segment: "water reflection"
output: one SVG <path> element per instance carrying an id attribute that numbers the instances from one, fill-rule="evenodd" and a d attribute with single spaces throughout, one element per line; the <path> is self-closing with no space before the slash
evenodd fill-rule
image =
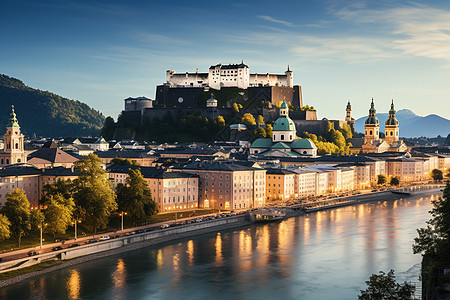
<path id="1" fill-rule="evenodd" d="M 288 219 L 282 222 L 253 226 L 239 230 L 216 233 L 161 246 L 139 250 L 112 257 L 86 263 L 73 268 L 52 273 L 0 290 L 1 299 L 29 298 L 48 299 L 134 299 L 148 298 L 153 299 L 204 299 L 208 298 L 221 299 L 265 299 L 269 298 L 302 299 L 354 299 L 370 274 L 383 270 L 395 269 L 399 280 L 416 280 L 420 257 L 412 254 L 411 246 L 415 233 L 415 228 L 423 226 L 429 217 L 428 211 L 430 207 L 429 198 L 410 198 L 394 201 L 381 201 L 340 208 Z"/>
<path id="2" fill-rule="evenodd" d="M 74 269 L 69 271 L 69 275 L 67 279 L 66 285 L 69 299 L 80 299 L 81 281 L 80 272 L 76 269 Z"/>

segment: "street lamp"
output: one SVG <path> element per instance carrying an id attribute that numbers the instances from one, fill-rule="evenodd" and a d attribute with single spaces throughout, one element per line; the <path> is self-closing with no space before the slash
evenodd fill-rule
<path id="1" fill-rule="evenodd" d="M 40 228 L 40 249 L 42 249 L 43 245 L 43 226 L 47 224 L 45 223 L 41 223 Z"/>
<path id="2" fill-rule="evenodd" d="M 124 229 L 123 227 L 124 221 L 124 215 L 127 215 L 127 213 L 122 211 L 119 215 L 121 216 L 121 231 L 125 230 Z"/>
<path id="3" fill-rule="evenodd" d="M 74 224 L 74 240 L 77 241 L 77 223 L 81 223 L 81 220 L 75 219 Z"/>

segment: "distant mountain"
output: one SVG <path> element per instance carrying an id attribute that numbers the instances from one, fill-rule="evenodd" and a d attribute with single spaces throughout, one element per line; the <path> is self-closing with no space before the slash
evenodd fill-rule
<path id="1" fill-rule="evenodd" d="M 429 115 L 424 117 L 416 115 L 415 113 L 408 109 L 401 109 L 396 112 L 396 117 L 399 121 L 400 133 L 400 137 L 435 137 L 439 135 L 446 137 L 450 132 L 450 120 L 444 118 L 434 114 Z M 376 115 L 380 122 L 380 129 L 384 134 L 384 126 L 389 114 L 387 113 L 377 113 Z M 364 132 L 364 124 L 367 116 L 356 119 L 355 130 L 358 132 Z"/>
<path id="2" fill-rule="evenodd" d="M 47 91 L 43 91 L 31 88 L 27 86 L 20 80 L 4 75 L 0 74 L 0 135 L 3 135 L 11 110 L 11 105 L 14 105 L 16 114 L 23 133 L 28 136 L 35 134 L 38 136 L 55 137 L 84 136 L 95 136 L 99 134 L 104 122 L 104 116 L 98 111 L 81 102 L 65 98 Z"/>

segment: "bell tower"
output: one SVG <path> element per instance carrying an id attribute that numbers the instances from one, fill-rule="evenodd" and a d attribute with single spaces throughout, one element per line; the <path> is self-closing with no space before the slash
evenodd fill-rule
<path id="1" fill-rule="evenodd" d="M 372 99 L 371 106 L 369 110 L 369 115 L 365 122 L 365 132 L 364 141 L 365 143 L 369 142 L 378 141 L 379 139 L 379 121 L 377 117 L 376 116 L 376 111 L 374 107 L 373 97 Z"/>
<path id="2" fill-rule="evenodd" d="M 24 149 L 24 135 L 21 133 L 19 124 L 14 111 L 14 106 L 12 106 L 12 112 L 8 123 L 6 127 L 6 132 L 4 136 L 4 148 L 3 153 L 0 153 L 0 165 L 6 165 L 20 163 L 26 163 L 26 157 Z"/>
<path id="3" fill-rule="evenodd" d="M 394 107 L 393 99 L 392 98 L 391 108 L 389 111 L 389 117 L 386 122 L 385 125 L 385 141 L 389 144 L 390 144 L 395 141 L 399 141 L 399 123 L 395 116 L 396 111 Z"/>
<path id="4" fill-rule="evenodd" d="M 345 120 L 350 127 L 351 127 L 353 133 L 354 129 L 355 119 L 351 117 L 351 112 L 352 110 L 351 105 L 349 100 L 346 107 L 346 115 Z"/>

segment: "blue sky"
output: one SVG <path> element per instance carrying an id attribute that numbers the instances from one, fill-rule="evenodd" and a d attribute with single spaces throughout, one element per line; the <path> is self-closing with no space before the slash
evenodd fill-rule
<path id="1" fill-rule="evenodd" d="M 289 64 L 294 73 L 294 83 L 302 86 L 304 103 L 316 107 L 320 118 L 344 119 L 347 100 L 351 101 L 355 118 L 367 115 L 372 96 L 378 112 L 388 112 L 391 98 L 395 98 L 396 109 L 407 108 L 420 115 L 437 114 L 450 119 L 450 1 L 328 1 L 322 0 L 300 1 L 113 1 L 16 0 L 10 1 L 0 0 L 2 27 L 0 47 L 0 72 L 20 79 L 32 87 L 51 91 L 65 97 L 82 101 L 108 115 L 117 116 L 123 107 L 123 99 L 130 96 L 155 97 L 155 86 L 165 81 L 165 70 L 170 69 L 180 72 L 207 71 L 210 65 L 244 61 L 253 73 L 283 73 Z"/>

